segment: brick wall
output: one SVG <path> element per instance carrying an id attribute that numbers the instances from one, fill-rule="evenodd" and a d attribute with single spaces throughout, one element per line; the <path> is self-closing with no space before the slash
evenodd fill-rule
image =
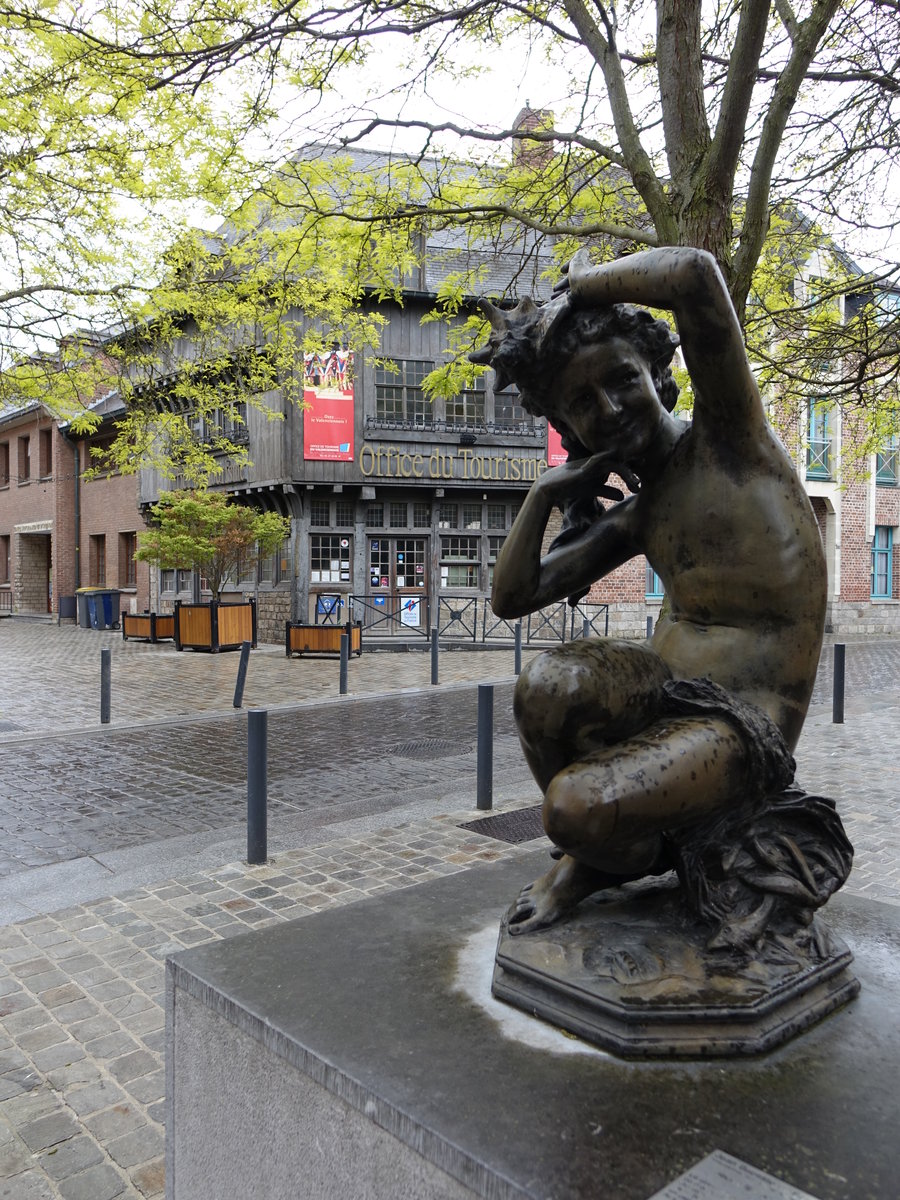
<path id="1" fill-rule="evenodd" d="M 0 480 L 0 536 L 9 537 L 9 587 L 13 595 L 13 609 L 19 612 L 40 614 L 48 611 L 48 596 L 52 586 L 54 607 L 58 593 L 59 558 L 62 542 L 56 524 L 56 489 L 68 483 L 65 459 L 59 460 L 53 455 L 55 430 L 50 418 L 39 412 L 31 412 L 5 424 L 0 432 L 0 442 L 8 445 L 9 479 Z M 39 527 L 30 531 L 16 527 Z"/>
<path id="2" fill-rule="evenodd" d="M 132 611 L 142 611 L 150 607 L 150 564 L 139 562 L 134 564 L 134 584 L 128 584 L 127 565 L 128 551 L 135 541 L 122 535 L 136 535 L 147 528 L 137 506 L 137 477 L 132 475 L 109 474 L 81 483 L 81 530 L 80 549 L 82 586 L 103 586 L 123 589 L 123 594 L 119 597 L 120 607 Z M 105 569 L 98 573 L 98 560 L 101 547 L 104 551 Z"/>

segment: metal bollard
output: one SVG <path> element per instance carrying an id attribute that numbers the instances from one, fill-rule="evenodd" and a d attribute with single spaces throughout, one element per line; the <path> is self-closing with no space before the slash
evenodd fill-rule
<path id="1" fill-rule="evenodd" d="M 439 654 L 438 631 L 437 626 L 431 629 L 431 684 L 436 686 L 439 682 Z"/>
<path id="2" fill-rule="evenodd" d="M 100 721 L 102 725 L 110 722 L 111 706 L 111 650 L 104 647 L 101 651 L 101 682 Z"/>
<path id="3" fill-rule="evenodd" d="M 347 695 L 348 689 L 349 642 L 350 641 L 348 633 L 342 633 L 340 639 L 340 660 L 339 683 L 339 695 Z"/>
<path id="4" fill-rule="evenodd" d="M 493 764 L 493 699 L 494 687 L 490 684 L 478 684 L 477 793 L 476 806 L 478 810 L 492 810 Z"/>
<path id="5" fill-rule="evenodd" d="M 237 678 L 236 683 L 233 702 L 233 707 L 239 709 L 242 705 L 244 689 L 245 685 L 251 645 L 250 641 L 243 641 L 241 647 Z"/>
<path id="6" fill-rule="evenodd" d="M 646 618 L 646 635 L 647 639 L 651 638 L 653 631 L 653 619 L 651 615 Z"/>
<path id="7" fill-rule="evenodd" d="M 522 665 L 522 628 L 521 621 L 517 621 L 515 627 L 514 673 L 517 677 L 521 673 Z"/>
<path id="8" fill-rule="evenodd" d="M 251 709 L 248 714 L 247 785 L 247 862 L 252 865 L 263 863 L 267 860 L 267 709 Z"/>
<path id="9" fill-rule="evenodd" d="M 591 628 L 590 625 L 590 619 L 586 616 L 583 617 L 582 633 L 582 637 L 586 639 L 590 637 Z"/>
<path id="10" fill-rule="evenodd" d="M 845 644 L 835 642 L 834 647 L 833 674 L 833 723 L 844 723 L 845 662 Z"/>

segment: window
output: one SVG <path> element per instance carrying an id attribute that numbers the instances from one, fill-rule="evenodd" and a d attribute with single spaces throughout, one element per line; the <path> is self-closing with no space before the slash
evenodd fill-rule
<path id="1" fill-rule="evenodd" d="M 352 527 L 355 520 L 355 502 L 351 500 L 340 499 L 335 502 L 335 525 L 338 527 Z"/>
<path id="2" fill-rule="evenodd" d="M 407 528 L 407 503 L 393 502 L 389 506 L 389 522 L 390 528 L 401 529 Z"/>
<path id="3" fill-rule="evenodd" d="M 441 503 L 439 513 L 439 528 L 446 529 L 456 528 L 458 520 L 457 504 Z"/>
<path id="4" fill-rule="evenodd" d="M 8 584 L 10 581 L 10 535 L 2 535 L 0 538 L 0 584 Z"/>
<path id="5" fill-rule="evenodd" d="M 330 514 L 330 502 L 327 500 L 312 500 L 310 506 L 310 521 L 311 525 L 329 527 L 331 523 Z"/>
<path id="6" fill-rule="evenodd" d="M 503 529 L 507 528 L 506 517 L 506 507 L 504 504 L 492 503 L 488 503 L 486 511 L 486 525 L 488 529 Z"/>
<path id="7" fill-rule="evenodd" d="M 175 591 L 175 573 L 174 569 L 162 569 L 160 572 L 160 591 L 164 593 L 171 593 Z"/>
<path id="8" fill-rule="evenodd" d="M 125 532 L 119 534 L 119 587 L 132 588 L 136 587 L 136 564 L 134 555 L 137 548 L 135 532 Z"/>
<path id="9" fill-rule="evenodd" d="M 350 581 L 351 541 L 349 537 L 338 534 L 312 534 L 310 542 L 310 583 L 333 583 Z"/>
<path id="10" fill-rule="evenodd" d="M 806 473 L 808 479 L 832 479 L 832 421 L 830 409 L 824 401 L 812 401 L 809 407 L 808 437 Z"/>
<path id="11" fill-rule="evenodd" d="M 503 393 L 495 393 L 494 400 L 494 424 L 505 429 L 521 429 L 529 432 L 534 427 L 534 418 L 519 404 L 519 392 L 515 389 L 511 389 Z"/>
<path id="12" fill-rule="evenodd" d="M 900 455 L 900 435 L 896 432 L 887 438 L 881 451 L 876 456 L 876 484 L 884 486 L 896 486 L 898 482 L 898 455 Z"/>
<path id="13" fill-rule="evenodd" d="M 30 439 L 27 435 L 18 439 L 18 480 L 20 484 L 29 480 L 31 476 Z"/>
<path id="14" fill-rule="evenodd" d="M 448 425 L 459 426 L 483 426 L 485 419 L 485 401 L 484 378 L 480 376 L 468 387 L 462 391 L 456 396 L 446 401 L 446 418 Z"/>
<path id="15" fill-rule="evenodd" d="M 506 535 L 488 535 L 488 587 L 492 588 L 495 562 L 506 539 Z"/>
<path id="16" fill-rule="evenodd" d="M 9 446 L 9 442 L 4 442 L 0 444 L 0 487 L 9 486 L 10 465 Z"/>
<path id="17" fill-rule="evenodd" d="M 664 595 L 664 586 L 660 578 L 648 561 L 646 568 L 645 595 L 647 599 L 662 599 Z"/>
<path id="18" fill-rule="evenodd" d="M 52 472 L 52 429 L 43 429 L 39 431 L 39 474 L 41 478 L 46 478 L 50 476 Z"/>
<path id="19" fill-rule="evenodd" d="M 89 546 L 89 565 L 91 585 L 102 587 L 106 586 L 106 535 L 91 535 Z"/>
<path id="20" fill-rule="evenodd" d="M 431 426 L 432 421 L 432 406 L 422 390 L 423 380 L 433 369 L 434 363 L 430 361 L 393 359 L 375 368 L 376 418 L 381 421 L 419 427 Z"/>
<path id="21" fill-rule="evenodd" d="M 366 510 L 366 523 L 367 527 L 381 528 L 384 527 L 384 505 L 381 503 L 368 503 Z"/>
<path id="22" fill-rule="evenodd" d="M 431 519 L 431 514 L 430 505 L 425 502 L 413 502 L 413 514 L 412 527 L 418 529 L 430 527 Z"/>
<path id="23" fill-rule="evenodd" d="M 441 538 L 441 556 L 440 571 L 442 588 L 474 588 L 478 586 L 480 537 L 446 536 Z"/>
<path id="24" fill-rule="evenodd" d="M 876 526 L 872 546 L 872 571 L 871 594 L 873 598 L 892 598 L 892 552 L 893 530 L 890 526 Z"/>

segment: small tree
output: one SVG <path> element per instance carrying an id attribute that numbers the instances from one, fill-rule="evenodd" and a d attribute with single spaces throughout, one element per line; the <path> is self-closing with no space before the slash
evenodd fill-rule
<path id="1" fill-rule="evenodd" d="M 230 503 L 223 494 L 201 491 L 167 493 L 151 508 L 156 526 L 139 535 L 136 559 L 155 563 L 163 569 L 197 569 L 204 575 L 215 598 L 219 599 L 226 580 L 232 575 L 238 580 L 259 562 L 280 547 L 290 530 L 289 518 Z"/>

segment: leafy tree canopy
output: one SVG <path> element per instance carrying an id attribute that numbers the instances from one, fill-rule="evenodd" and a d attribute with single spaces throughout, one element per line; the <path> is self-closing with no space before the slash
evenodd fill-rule
<path id="1" fill-rule="evenodd" d="M 260 396 L 274 383 L 297 394 L 296 345 L 334 336 L 355 345 L 378 344 L 378 317 L 360 301 L 397 296 L 420 277 L 425 254 L 444 254 L 436 311 L 453 317 L 469 295 L 497 286 L 490 256 L 516 253 L 520 265 L 507 290 L 529 292 L 535 272 L 550 275 L 585 240 L 603 257 L 663 243 L 707 247 L 719 261 L 763 379 L 793 403 L 824 394 L 862 406 L 873 430 L 896 399 L 900 354 L 900 319 L 877 298 L 897 278 L 889 264 L 863 280 L 847 252 L 885 250 L 900 227 L 900 0 L 744 0 L 738 5 L 679 0 L 473 0 L 464 4 L 343 0 L 327 7 L 262 0 L 174 0 L 66 9 L 28 0 L 7 17 L 20 36 L 69 47 L 67 61 L 106 79 L 107 114 L 126 117 L 142 104 L 139 133 L 166 128 L 204 102 L 208 123 L 185 129 L 187 151 L 178 158 L 211 195 L 243 195 L 217 236 L 166 241 L 167 263 L 156 290 L 128 315 L 140 333 L 115 348 L 128 357 L 133 400 L 126 441 L 142 455 L 153 451 L 153 415 L 163 408 L 177 449 L 183 409 L 209 409 L 222 391 L 213 380 L 242 380 L 235 391 Z M 509 45 L 523 46 L 542 71 L 544 94 L 524 125 L 514 129 L 504 98 L 519 82 L 509 76 Z M 457 115 L 480 76 L 494 70 L 496 99 L 479 114 Z M 407 157 L 362 161 L 355 148 L 401 138 Z M 433 116 L 427 97 L 450 83 L 454 116 Z M 234 111 L 216 111 L 207 97 L 214 82 L 231 87 Z M 454 337 L 459 360 L 479 334 L 474 317 Z M 432 384 L 453 391 L 466 368 L 448 364 Z M 236 129 L 256 132 L 253 166 L 240 155 Z M 810 288 L 796 284 L 800 271 L 815 278 Z M 841 314 L 846 292 L 860 294 Z"/>
<path id="2" fill-rule="evenodd" d="M 198 570 L 204 577 L 217 600 L 227 579 L 240 580 L 262 559 L 278 550 L 290 532 L 289 518 L 231 503 L 223 494 L 198 491 L 165 493 L 151 509 L 154 525 L 149 531 L 139 534 L 136 559 L 153 563 L 164 569 L 176 568 Z"/>

